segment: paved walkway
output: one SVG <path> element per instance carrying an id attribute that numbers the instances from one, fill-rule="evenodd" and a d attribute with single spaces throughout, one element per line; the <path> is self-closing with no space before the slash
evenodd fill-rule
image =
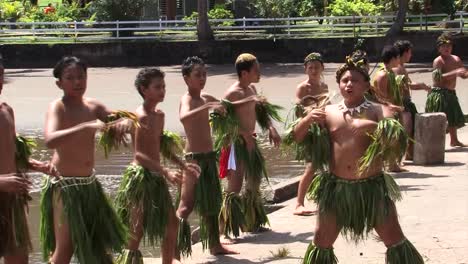
<path id="1" fill-rule="evenodd" d="M 404 196 L 403 201 L 397 203 L 401 225 L 406 235 L 420 251 L 427 263 L 462 264 L 468 264 L 468 148 L 460 149 L 455 149 L 448 147 L 446 154 L 446 163 L 441 166 L 420 166 L 406 165 L 410 172 L 397 174 L 395 177 L 400 186 Z M 269 215 L 272 226 L 272 231 L 256 235 L 245 235 L 240 238 L 238 244 L 231 246 L 242 253 L 238 255 L 214 257 L 202 252 L 200 243 L 194 245 L 194 252 L 191 259 L 184 260 L 185 264 L 206 263 L 217 263 L 228 264 L 232 263 L 285 264 L 296 264 L 300 263 L 307 246 L 312 239 L 316 220 L 314 216 L 310 217 L 300 217 L 291 215 L 296 201 L 292 199 L 281 204 L 282 208 Z M 335 251 L 340 263 L 351 264 L 367 263 L 371 264 L 384 263 L 386 247 L 373 235 L 366 242 L 355 245 L 340 236 L 335 244 Z M 272 252 L 276 252 L 279 248 L 287 248 L 290 252 L 289 258 L 275 259 Z M 461 132 L 461 140 L 468 143 L 468 128 L 463 128 Z M 153 263 L 160 263 L 160 259 L 146 259 L 144 264 Z"/>

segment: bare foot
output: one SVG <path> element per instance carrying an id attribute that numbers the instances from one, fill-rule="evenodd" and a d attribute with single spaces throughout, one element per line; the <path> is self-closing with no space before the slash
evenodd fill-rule
<path id="1" fill-rule="evenodd" d="M 305 207 L 301 205 L 297 205 L 293 213 L 294 215 L 303 216 L 309 216 L 313 215 L 317 213 L 317 210 L 309 210 L 305 209 Z"/>
<path id="2" fill-rule="evenodd" d="M 450 146 L 455 147 L 466 147 L 468 146 L 459 141 L 456 142 L 452 143 L 450 143 Z"/>
<path id="3" fill-rule="evenodd" d="M 214 247 L 210 249 L 210 253 L 213 255 L 228 255 L 239 254 L 239 252 L 233 250 L 228 247 L 222 244 L 218 244 L 220 245 Z"/>
<path id="4" fill-rule="evenodd" d="M 236 244 L 236 240 L 231 238 L 227 236 L 223 236 L 221 237 L 220 238 L 220 243 L 223 245 L 229 245 Z"/>

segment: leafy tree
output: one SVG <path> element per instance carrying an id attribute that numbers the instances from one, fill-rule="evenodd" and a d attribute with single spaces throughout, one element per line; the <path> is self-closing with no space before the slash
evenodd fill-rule
<path id="1" fill-rule="evenodd" d="M 93 10 L 95 10 L 98 20 L 107 21 L 112 21 L 119 20 L 123 21 L 134 20 L 139 20 L 142 15 L 143 8 L 145 4 L 149 3 L 149 0 L 95 0 L 92 5 Z"/>
<path id="2" fill-rule="evenodd" d="M 354 15 L 358 16 L 373 15 L 379 15 L 383 8 L 381 5 L 377 5 L 370 1 L 366 0 L 336 0 L 329 5 L 331 15 L 336 16 L 349 16 Z"/>
<path id="3" fill-rule="evenodd" d="M 294 0 L 254 0 L 250 2 L 250 8 L 255 12 L 257 16 L 267 18 L 273 18 L 286 17 L 295 11 L 297 7 Z"/>
<path id="4" fill-rule="evenodd" d="M 408 0 L 398 0 L 398 11 L 397 16 L 394 22 L 391 27 L 387 32 L 386 36 L 389 37 L 393 37 L 403 32 L 406 15 L 408 8 Z"/>

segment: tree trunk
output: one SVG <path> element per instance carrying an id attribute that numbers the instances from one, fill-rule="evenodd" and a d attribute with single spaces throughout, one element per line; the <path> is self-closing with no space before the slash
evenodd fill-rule
<path id="1" fill-rule="evenodd" d="M 206 0 L 198 0 L 198 7 L 197 9 L 198 13 L 197 28 L 197 32 L 198 40 L 200 41 L 204 41 L 213 40 L 214 38 L 213 32 L 210 26 L 208 18 L 208 1 Z"/>
<path id="2" fill-rule="evenodd" d="M 401 34 L 403 31 L 406 15 L 408 8 L 408 0 L 399 0 L 398 3 L 398 11 L 396 19 L 391 27 L 387 32 L 386 36 L 388 37 L 392 37 Z"/>

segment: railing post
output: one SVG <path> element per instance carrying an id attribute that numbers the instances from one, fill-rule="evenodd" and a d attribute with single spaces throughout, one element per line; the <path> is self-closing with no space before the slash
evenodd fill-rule
<path id="1" fill-rule="evenodd" d="M 246 19 L 244 15 L 243 20 L 243 32 L 245 36 L 246 33 Z"/>
<path id="2" fill-rule="evenodd" d="M 427 12 L 425 15 L 425 31 L 428 32 L 428 23 Z"/>
<path id="3" fill-rule="evenodd" d="M 423 21 L 422 13 L 421 12 L 419 17 L 420 19 L 420 31 L 422 31 Z"/>
<path id="4" fill-rule="evenodd" d="M 120 34 L 119 29 L 119 20 L 117 20 L 116 23 L 116 30 L 117 28 L 116 33 L 116 38 L 119 38 Z"/>
<path id="5" fill-rule="evenodd" d="M 162 20 L 163 19 L 159 18 L 159 24 L 160 38 L 162 38 Z"/>
<path id="6" fill-rule="evenodd" d="M 32 22 L 32 30 L 33 36 L 35 39 L 35 22 Z"/>
<path id="7" fill-rule="evenodd" d="M 463 16 L 463 12 L 460 12 L 460 33 L 463 33 L 464 22 L 463 18 L 464 20 Z"/>
<path id="8" fill-rule="evenodd" d="M 288 27 L 287 28 L 288 36 L 290 36 L 290 17 L 288 14 L 288 18 L 287 25 Z"/>
<path id="9" fill-rule="evenodd" d="M 77 22 L 78 21 L 74 20 L 74 26 L 75 38 L 76 38 L 78 34 L 77 27 Z"/>

